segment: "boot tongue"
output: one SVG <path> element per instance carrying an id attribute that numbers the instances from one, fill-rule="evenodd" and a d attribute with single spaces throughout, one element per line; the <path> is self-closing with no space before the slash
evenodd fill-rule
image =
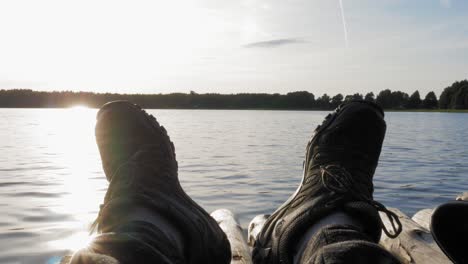
<path id="1" fill-rule="evenodd" d="M 363 201 L 349 202 L 344 205 L 345 212 L 357 220 L 361 222 L 365 233 L 373 239 L 377 244 L 380 239 L 382 231 L 383 230 L 386 235 L 391 238 L 395 238 L 401 233 L 402 229 L 402 225 L 397 215 L 378 202 L 372 200 L 370 201 Z M 393 230 L 389 231 L 383 223 L 379 215 L 379 211 L 385 214 L 388 218 Z"/>
<path id="2" fill-rule="evenodd" d="M 326 189 L 336 193 L 344 195 L 346 197 L 345 208 L 349 208 L 350 214 L 354 214 L 363 221 L 371 237 L 376 238 L 376 243 L 380 238 L 381 233 L 380 229 L 382 229 L 388 237 L 393 238 L 397 237 L 402 230 L 402 226 L 397 215 L 393 212 L 389 210 L 382 204 L 372 199 L 372 190 L 368 187 L 373 185 L 368 183 L 369 177 L 355 177 L 359 175 L 351 175 L 346 169 L 339 165 L 333 165 L 323 166 L 320 168 L 321 172 L 322 183 Z M 379 211 L 383 213 L 388 217 L 393 229 L 391 233 L 383 223 L 379 215 Z"/>

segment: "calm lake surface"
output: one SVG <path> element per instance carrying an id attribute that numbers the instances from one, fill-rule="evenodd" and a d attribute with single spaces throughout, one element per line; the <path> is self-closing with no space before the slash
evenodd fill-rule
<path id="1" fill-rule="evenodd" d="M 94 140 L 95 109 L 0 109 L 0 250 L 0 263 L 55 263 L 61 255 L 66 254 L 82 246 L 89 240 L 87 229 L 96 216 L 107 186 L 101 167 L 98 150 Z M 244 227 L 257 214 L 271 213 L 293 193 L 300 181 L 306 144 L 313 130 L 328 112 L 299 111 L 195 110 L 149 110 L 167 129 L 176 147 L 181 182 L 187 193 L 210 212 L 219 208 L 227 208 L 236 213 Z M 468 114 L 458 113 L 411 113 L 395 112 L 386 114 L 387 133 L 379 165 L 375 177 L 375 198 L 388 206 L 397 207 L 408 214 L 451 200 L 458 194 L 468 190 Z"/>

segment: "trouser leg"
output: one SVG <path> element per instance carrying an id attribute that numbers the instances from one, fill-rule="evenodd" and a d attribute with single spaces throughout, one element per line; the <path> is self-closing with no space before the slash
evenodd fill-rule
<path id="1" fill-rule="evenodd" d="M 353 263 L 375 263 L 379 264 L 388 263 L 400 263 L 393 255 L 380 246 L 363 232 L 360 228 L 350 225 L 332 225 L 324 227 L 313 236 L 307 243 L 303 250 L 301 257 L 295 261 L 298 263 L 329 264 Z"/>

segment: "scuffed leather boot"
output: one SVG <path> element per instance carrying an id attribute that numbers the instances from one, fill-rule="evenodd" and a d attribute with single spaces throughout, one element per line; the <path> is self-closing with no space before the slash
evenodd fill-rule
<path id="1" fill-rule="evenodd" d="M 187 263 L 230 263 L 230 245 L 225 235 L 213 218 L 184 192 L 178 180 L 178 167 L 175 155 L 174 146 L 170 140 L 164 127 L 160 126 L 154 117 L 148 114 L 139 107 L 126 101 L 116 101 L 104 105 L 97 114 L 96 138 L 102 160 L 103 167 L 107 178 L 110 183 L 98 217 L 95 223 L 99 232 L 103 233 L 95 244 L 104 245 L 111 243 L 117 244 L 112 249 L 120 262 L 131 263 L 150 263 L 155 261 L 150 259 L 135 261 L 124 255 L 125 251 L 131 249 L 125 244 L 119 243 L 114 234 L 125 233 L 136 234 L 137 241 L 140 235 L 153 243 L 142 243 L 133 247 L 133 252 L 140 252 L 149 248 L 159 253 L 169 250 L 169 253 L 161 256 L 178 254 L 173 245 L 166 241 L 165 230 L 150 221 L 139 220 L 137 225 L 128 224 L 128 220 L 135 208 L 142 208 L 165 219 L 180 232 L 183 242 L 183 256 L 177 259 L 183 259 Z"/>
<path id="2" fill-rule="evenodd" d="M 277 210 L 268 219 L 257 238 L 253 253 L 254 263 L 293 263 L 294 246 L 301 238 L 306 230 L 323 217 L 333 212 L 342 211 L 358 220 L 364 228 L 363 233 L 376 243 L 380 239 L 381 227 L 388 236 L 395 237 L 401 232 L 401 225 L 396 215 L 389 211 L 381 204 L 373 200 L 373 177 L 378 161 L 386 129 L 383 110 L 375 104 L 363 101 L 354 101 L 340 105 L 333 113 L 328 115 L 322 124 L 318 126 L 307 146 L 302 182 L 296 192 Z M 385 229 L 377 211 L 385 212 L 391 221 L 395 223 L 393 234 Z"/>

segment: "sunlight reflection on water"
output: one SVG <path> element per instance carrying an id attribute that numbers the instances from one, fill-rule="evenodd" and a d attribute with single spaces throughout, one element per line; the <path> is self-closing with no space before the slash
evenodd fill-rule
<path id="1" fill-rule="evenodd" d="M 96 110 L 83 108 L 66 109 L 16 110 L 10 109 L 0 110 L 3 118 L 9 122 L 4 127 L 2 135 L 5 140 L 1 140 L 0 148 L 9 151 L 0 159 L 0 164 L 3 171 L 2 184 L 11 187 L 2 189 L 8 217 L 0 218 L 1 222 L 15 222 L 4 227 L 0 223 L 1 233 L 4 238 L 12 236 L 15 241 L 7 245 L 1 240 L 2 246 L 9 254 L 0 253 L 0 262 L 10 256 L 23 256 L 21 263 L 33 263 L 38 260 L 33 255 L 50 254 L 55 251 L 61 252 L 75 250 L 85 245 L 89 234 L 86 230 L 95 217 L 103 196 L 107 183 L 102 173 L 94 138 L 94 127 Z M 29 244 L 35 245 L 31 247 L 25 247 Z"/>
<path id="2" fill-rule="evenodd" d="M 96 148 L 89 148 L 95 145 L 94 132 L 94 118 L 96 111 L 91 109 L 81 108 L 73 108 L 57 117 L 58 120 L 50 120 L 54 123 L 59 124 L 56 130 L 57 135 L 55 143 L 51 145 L 51 152 L 62 153 L 56 156 L 53 161 L 65 167 L 69 172 L 64 178 L 59 187 L 64 195 L 59 199 L 57 204 L 50 208 L 58 214 L 66 214 L 73 215 L 78 222 L 72 225 L 76 227 L 87 227 L 95 216 L 95 212 L 102 200 L 102 190 L 106 188 L 107 184 L 102 175 L 100 163 L 96 161 Z M 73 250 L 86 246 L 90 239 L 89 232 L 79 232 L 55 241 L 49 245 L 55 248 Z"/>

